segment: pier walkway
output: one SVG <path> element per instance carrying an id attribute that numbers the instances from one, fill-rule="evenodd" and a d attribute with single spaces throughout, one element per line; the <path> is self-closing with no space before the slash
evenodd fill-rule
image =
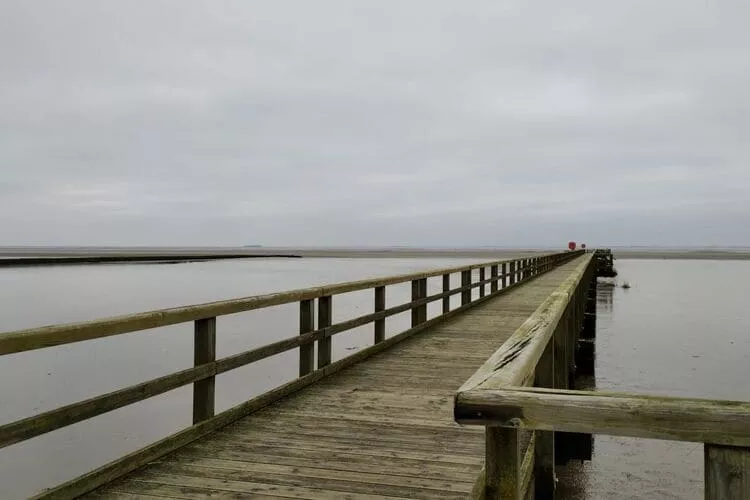
<path id="1" fill-rule="evenodd" d="M 456 424 L 453 419 L 453 400 L 458 389 L 581 263 L 584 255 L 528 283 L 435 326 L 371 358 L 339 372 L 230 425 L 100 490 L 96 496 L 150 495 L 173 498 L 267 496 L 272 497 L 350 499 L 381 498 L 468 498 L 484 462 L 484 429 Z"/>

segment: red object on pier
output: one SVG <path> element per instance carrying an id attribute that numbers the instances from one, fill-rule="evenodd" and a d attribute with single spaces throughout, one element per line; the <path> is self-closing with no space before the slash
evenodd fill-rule
<path id="1" fill-rule="evenodd" d="M 568 249 L 572 251 L 574 251 L 576 248 L 576 242 L 572 241 L 571 240 L 568 244 Z"/>

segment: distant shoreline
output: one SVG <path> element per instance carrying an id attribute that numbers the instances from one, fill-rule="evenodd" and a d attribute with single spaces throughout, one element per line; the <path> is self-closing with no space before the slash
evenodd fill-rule
<path id="1" fill-rule="evenodd" d="M 727 251 L 717 250 L 715 251 L 701 250 L 613 250 L 614 258 L 625 260 L 629 259 L 638 260 L 654 259 L 665 260 L 750 260 L 750 251 Z"/>
<path id="2" fill-rule="evenodd" d="M 32 266 L 137 263 L 167 264 L 205 261 L 256 258 L 437 258 L 464 258 L 496 260 L 563 250 L 555 249 L 444 248 L 439 249 L 421 248 L 273 248 L 257 247 L 235 248 L 165 248 L 147 247 L 120 248 L 110 247 L 44 248 L 0 247 L 0 267 L 27 267 Z M 723 260 L 750 260 L 750 250 L 660 249 L 612 249 L 616 259 Z"/>

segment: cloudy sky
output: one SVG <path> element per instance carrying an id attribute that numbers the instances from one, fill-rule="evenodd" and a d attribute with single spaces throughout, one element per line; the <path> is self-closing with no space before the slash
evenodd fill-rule
<path id="1" fill-rule="evenodd" d="M 743 1 L 512 2 L 400 1 L 131 1 L 125 2 L 3 0 L 0 13 L 0 245 L 449 245 L 555 245 L 573 238 L 594 244 L 673 245 L 750 245 L 750 4 Z"/>

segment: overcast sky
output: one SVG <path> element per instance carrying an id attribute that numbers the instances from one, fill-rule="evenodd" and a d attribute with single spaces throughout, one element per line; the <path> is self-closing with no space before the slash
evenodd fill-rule
<path id="1" fill-rule="evenodd" d="M 596 245 L 750 245 L 750 3 L 743 1 L 506 2 L 408 1 L 127 1 L 2 1 L 0 13 L 0 245 L 448 245 L 556 245 L 574 239 Z"/>

